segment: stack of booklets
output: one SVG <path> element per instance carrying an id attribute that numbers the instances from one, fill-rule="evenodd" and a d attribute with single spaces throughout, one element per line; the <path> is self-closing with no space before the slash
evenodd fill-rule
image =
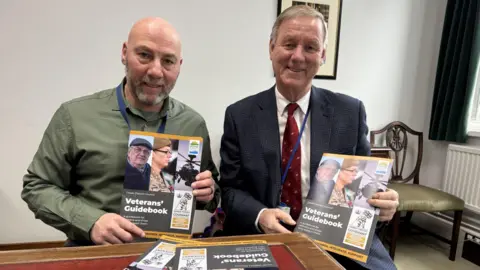
<path id="1" fill-rule="evenodd" d="M 135 261 L 130 264 L 125 270 L 143 270 L 154 269 L 169 270 L 173 269 L 173 261 L 172 259 L 175 255 L 176 248 L 176 244 L 181 243 L 191 243 L 195 245 L 196 241 L 184 238 L 180 238 L 167 236 L 160 236 L 159 240 L 158 240 L 145 252 Z"/>
<path id="2" fill-rule="evenodd" d="M 242 241 L 220 242 L 204 242 L 166 236 L 162 236 L 152 247 L 139 257 L 136 261 L 131 263 L 125 270 L 184 270 L 216 270 L 225 269 L 245 270 L 249 269 L 262 270 L 278 270 L 278 266 L 274 258 L 266 241 Z"/>
<path id="3" fill-rule="evenodd" d="M 200 170 L 200 166 L 202 158 L 203 139 L 199 137 L 193 137 L 135 131 L 130 131 L 126 161 L 126 165 L 120 215 L 129 220 L 144 231 L 147 239 L 157 239 L 162 235 L 166 235 L 190 237 L 192 233 L 192 229 L 195 212 L 196 200 L 191 186 Z M 141 241 L 146 239 L 138 239 Z"/>
<path id="4" fill-rule="evenodd" d="M 391 174 L 393 160 L 389 159 L 360 156 L 353 156 L 333 154 L 324 154 L 320 162 L 314 178 L 310 182 L 310 189 L 295 228 L 295 232 L 300 232 L 307 235 L 318 243 L 326 250 L 363 262 L 367 261 L 370 248 L 377 224 L 379 211 L 370 205 L 368 201 L 375 193 L 385 191 Z"/>

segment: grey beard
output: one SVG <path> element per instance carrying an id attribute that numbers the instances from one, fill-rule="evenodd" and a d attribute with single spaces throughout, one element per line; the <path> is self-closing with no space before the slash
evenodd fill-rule
<path id="1" fill-rule="evenodd" d="M 129 71 L 128 60 L 126 60 L 125 67 L 125 73 L 127 77 L 127 83 L 129 83 L 135 95 L 140 102 L 146 105 L 152 106 L 162 104 L 163 102 L 168 96 L 171 89 L 167 89 L 165 90 L 166 92 L 161 93 L 156 97 L 154 101 L 149 101 L 147 97 L 143 92 L 141 86 L 142 81 L 139 81 L 138 84 L 134 84 L 136 83 L 128 80 L 128 75 Z M 172 90 L 175 84 L 175 82 L 172 86 Z"/>
<path id="2" fill-rule="evenodd" d="M 147 96 L 146 96 L 140 88 L 141 87 L 136 87 L 134 92 L 135 92 L 136 95 L 138 100 L 144 104 L 149 105 L 158 105 L 162 103 L 168 95 L 165 93 L 161 93 L 157 96 L 153 102 L 148 100 Z"/>

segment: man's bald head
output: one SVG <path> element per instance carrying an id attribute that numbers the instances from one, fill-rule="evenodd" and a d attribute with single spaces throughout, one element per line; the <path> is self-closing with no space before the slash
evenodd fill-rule
<path id="1" fill-rule="evenodd" d="M 178 46 L 179 52 L 181 55 L 181 44 L 180 37 L 178 33 L 174 27 L 167 21 L 159 17 L 146 17 L 135 22 L 130 31 L 128 36 L 127 45 L 140 39 L 146 36 L 155 37 L 162 37 L 170 40 L 173 44 Z"/>
<path id="2" fill-rule="evenodd" d="M 162 18 L 154 17 L 147 17 L 136 22 L 132 27 L 129 33 L 127 41 L 123 44 L 122 51 L 122 62 L 126 67 L 126 73 L 127 83 L 125 87 L 125 94 L 128 101 L 138 108 L 148 111 L 156 111 L 160 109 L 164 100 L 169 94 L 174 87 L 179 74 L 182 61 L 180 36 L 173 26 Z"/>

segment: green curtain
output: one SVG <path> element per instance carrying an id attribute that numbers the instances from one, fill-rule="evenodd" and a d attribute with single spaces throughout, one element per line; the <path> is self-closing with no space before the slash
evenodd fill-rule
<path id="1" fill-rule="evenodd" d="M 429 133 L 429 139 L 464 143 L 467 139 L 466 129 L 467 123 L 469 101 L 473 91 L 470 81 L 472 76 L 475 76 L 474 71 L 478 60 L 478 51 L 474 48 L 475 34 L 478 30 L 480 22 L 478 19 L 479 7 L 479 0 L 449 0 L 447 4 L 440 48 L 434 90 Z M 474 55 L 475 50 L 477 54 Z"/>

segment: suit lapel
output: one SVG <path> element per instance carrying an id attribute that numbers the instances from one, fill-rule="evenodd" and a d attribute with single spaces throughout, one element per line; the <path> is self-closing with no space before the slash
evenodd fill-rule
<path id="1" fill-rule="evenodd" d="M 310 161 L 310 179 L 314 179 L 317 168 L 324 152 L 328 151 L 330 142 L 332 120 L 331 117 L 333 114 L 333 108 L 330 104 L 323 90 L 312 87 L 311 98 L 311 117 L 310 121 L 311 129 L 311 138 Z"/>
<path id="2" fill-rule="evenodd" d="M 281 153 L 280 152 L 280 139 L 276 100 L 275 95 L 275 87 L 273 87 L 264 93 L 260 98 L 258 102 L 258 113 L 256 114 L 255 121 L 259 134 L 262 150 L 268 170 L 268 174 L 276 189 L 272 191 L 272 203 L 273 205 L 277 204 L 276 199 L 276 194 L 280 191 L 281 180 L 280 171 L 281 167 L 280 160 Z"/>

